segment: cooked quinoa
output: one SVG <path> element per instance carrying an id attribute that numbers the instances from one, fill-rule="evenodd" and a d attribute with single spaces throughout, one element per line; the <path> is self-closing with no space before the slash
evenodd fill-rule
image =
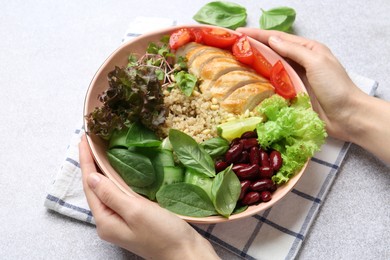
<path id="1" fill-rule="evenodd" d="M 193 137 L 198 143 L 217 136 L 217 125 L 237 118 L 247 117 L 253 114 L 248 112 L 243 115 L 235 115 L 227 112 L 220 107 L 218 100 L 207 94 L 202 94 L 195 90 L 189 98 L 181 92 L 178 88 L 175 88 L 170 91 L 164 91 L 164 102 L 169 111 L 165 122 L 158 134 L 162 137 L 166 137 L 171 128 L 180 130 Z"/>
<path id="2" fill-rule="evenodd" d="M 201 94 L 195 90 L 190 97 L 185 96 L 179 89 L 175 88 L 170 91 L 164 91 L 164 102 L 168 110 L 168 112 L 165 123 L 160 129 L 162 137 L 168 136 L 169 129 L 173 128 L 182 131 L 191 136 L 198 142 L 201 142 L 211 138 L 217 136 L 217 131 L 216 126 L 221 123 L 223 119 L 227 118 L 229 114 L 223 111 L 216 100 L 211 98 L 211 96 Z"/>

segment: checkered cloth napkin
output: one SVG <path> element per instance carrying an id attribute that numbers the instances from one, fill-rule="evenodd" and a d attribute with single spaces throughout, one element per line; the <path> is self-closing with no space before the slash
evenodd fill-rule
<path id="1" fill-rule="evenodd" d="M 238 255 L 247 259 L 292 259 L 296 256 L 325 197 L 334 180 L 338 170 L 351 144 L 338 140 L 328 138 L 320 151 L 310 161 L 306 170 L 298 184 L 289 192 L 285 198 L 270 209 L 248 218 L 231 222 L 207 225 L 203 224 L 191 224 L 199 233 L 212 242 L 220 245 Z M 60 169 L 48 190 L 44 205 L 48 208 L 64 215 L 83 221 L 94 224 L 94 219 L 88 205 L 82 188 L 81 173 L 78 160 L 78 145 L 81 136 L 84 132 L 82 128 L 78 128 L 73 134 L 66 152 L 66 157 Z M 162 18 L 139 17 L 131 23 L 122 42 L 151 30 L 176 24 L 173 20 Z M 373 96 L 378 86 L 376 81 L 355 74 L 349 73 L 354 82 L 365 92 Z"/>

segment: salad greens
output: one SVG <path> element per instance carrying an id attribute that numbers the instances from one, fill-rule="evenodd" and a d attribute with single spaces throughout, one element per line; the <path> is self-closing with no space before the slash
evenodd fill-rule
<path id="1" fill-rule="evenodd" d="M 213 157 L 228 150 L 229 142 L 219 137 L 211 139 L 199 145 L 191 136 L 171 128 L 167 141 L 164 143 L 158 140 L 153 132 L 145 127 L 138 121 L 131 123 L 128 127 L 115 131 L 110 140 L 110 145 L 107 154 L 109 162 L 112 166 L 129 186 L 134 191 L 156 201 L 162 206 L 178 214 L 197 217 L 202 217 L 219 214 L 226 217 L 230 216 L 234 212 L 241 190 L 240 182 L 231 167 L 216 175 Z M 214 150 L 212 147 L 219 148 Z M 176 157 L 179 161 L 175 162 Z M 169 145 L 165 143 L 169 141 Z"/>
<path id="2" fill-rule="evenodd" d="M 315 152 L 319 150 L 321 146 L 325 141 L 327 134 L 325 130 L 325 124 L 311 108 L 309 95 L 301 93 L 289 104 L 287 100 L 278 95 L 274 95 L 261 103 L 259 107 L 259 112 L 263 113 L 267 116 L 267 121 L 258 124 L 257 127 L 258 140 L 261 146 L 267 149 L 273 149 L 277 150 L 281 153 L 283 161 L 282 167 L 279 170 L 272 178 L 275 183 L 280 184 L 287 182 L 293 175 L 303 167 L 309 157 L 313 156 Z"/>
<path id="3" fill-rule="evenodd" d="M 167 36 L 162 38 L 161 42 L 157 44 L 153 42 L 149 43 L 145 55 L 138 59 L 134 54 L 130 54 L 128 58 L 128 64 L 124 67 L 117 67 L 108 74 L 108 81 L 109 85 L 108 89 L 98 96 L 99 101 L 103 103 L 102 107 L 97 108 L 86 116 L 89 132 L 99 136 L 108 141 L 112 136 L 114 132 L 128 128 L 131 123 L 138 121 L 147 128 L 153 131 L 157 130 L 159 126 L 165 122 L 167 111 L 164 105 L 163 94 L 163 90 L 170 90 L 175 87 L 179 87 L 185 95 L 190 96 L 195 88 L 198 84 L 196 77 L 190 74 L 182 57 L 178 57 L 176 64 L 171 64 L 175 55 L 170 51 L 168 43 L 169 37 Z"/>
<path id="4" fill-rule="evenodd" d="M 193 19 L 200 23 L 214 25 L 231 29 L 235 29 L 246 25 L 246 20 L 247 16 L 246 9 L 240 5 L 231 2 L 223 1 L 214 1 L 216 2 L 211 2 L 203 6 L 193 17 Z"/>
<path id="5" fill-rule="evenodd" d="M 268 30 L 277 30 L 287 32 L 291 31 L 292 26 L 295 20 L 296 14 L 295 10 L 293 8 L 287 7 L 278 7 L 266 11 L 262 9 L 262 15 L 261 15 L 259 23 L 260 23 L 260 28 Z"/>

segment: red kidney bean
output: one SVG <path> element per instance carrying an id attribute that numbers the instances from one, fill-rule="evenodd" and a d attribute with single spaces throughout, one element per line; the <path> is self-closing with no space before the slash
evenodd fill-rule
<path id="1" fill-rule="evenodd" d="M 242 168 L 248 167 L 250 165 L 248 164 L 235 164 L 232 166 L 232 170 L 237 174 L 237 171 Z"/>
<path id="2" fill-rule="evenodd" d="M 226 152 L 225 157 L 225 161 L 229 164 L 236 161 L 239 157 L 241 154 L 243 150 L 243 145 L 240 141 L 238 144 L 234 145 Z"/>
<path id="3" fill-rule="evenodd" d="M 271 193 L 272 192 L 276 191 L 277 187 L 277 186 L 278 185 L 274 184 L 268 189 Z"/>
<path id="4" fill-rule="evenodd" d="M 273 175 L 273 168 L 269 166 L 262 166 L 260 167 L 259 168 L 260 176 L 261 178 L 265 178 L 270 179 Z"/>
<path id="5" fill-rule="evenodd" d="M 259 137 L 257 136 L 257 132 L 255 131 L 248 131 L 244 133 L 241 135 L 241 137 L 242 139 L 255 138 Z"/>
<path id="6" fill-rule="evenodd" d="M 256 179 L 254 178 L 258 177 L 259 171 L 259 166 L 255 164 L 245 167 L 241 168 L 242 169 L 237 170 L 236 174 L 239 179 L 241 180 L 252 179 Z"/>
<path id="7" fill-rule="evenodd" d="M 249 155 L 248 151 L 242 151 L 241 156 L 240 154 L 239 159 L 238 158 L 236 163 L 249 163 Z"/>
<path id="8" fill-rule="evenodd" d="M 222 171 L 226 169 L 228 167 L 228 163 L 227 163 L 224 161 L 217 161 L 215 164 L 215 168 L 217 173 Z"/>
<path id="9" fill-rule="evenodd" d="M 257 147 L 255 146 L 251 148 L 249 154 L 249 160 L 251 164 L 255 164 L 260 165 L 261 160 L 260 159 L 260 149 Z"/>
<path id="10" fill-rule="evenodd" d="M 246 150 L 259 145 L 258 142 L 257 138 L 250 138 L 246 139 L 241 139 L 240 142 L 241 143 L 243 144 L 243 149 Z"/>
<path id="11" fill-rule="evenodd" d="M 260 194 L 261 199 L 263 202 L 267 202 L 271 200 L 272 198 L 271 192 L 269 191 L 262 191 Z"/>
<path id="12" fill-rule="evenodd" d="M 251 183 L 250 187 L 252 191 L 263 191 L 268 190 L 272 188 L 274 184 L 272 180 L 270 179 L 261 179 Z"/>
<path id="13" fill-rule="evenodd" d="M 230 147 L 234 146 L 234 145 L 238 144 L 241 139 L 239 138 L 234 138 L 230 143 Z"/>
<path id="14" fill-rule="evenodd" d="M 267 153 L 268 152 L 266 152 L 262 149 L 261 148 L 260 153 L 261 166 L 270 166 L 269 157 Z"/>
<path id="15" fill-rule="evenodd" d="M 261 198 L 260 193 L 251 191 L 253 192 L 248 192 L 244 197 L 241 202 L 244 205 L 251 205 L 256 203 L 260 201 Z"/>
<path id="16" fill-rule="evenodd" d="M 279 151 L 274 150 L 274 151 L 271 152 L 269 156 L 269 159 L 271 167 L 276 171 L 278 171 L 282 165 L 282 159 L 281 155 Z"/>
<path id="17" fill-rule="evenodd" d="M 242 200 L 246 194 L 250 186 L 251 182 L 249 180 L 245 180 L 240 182 L 241 186 L 241 192 L 239 198 L 239 200 Z"/>

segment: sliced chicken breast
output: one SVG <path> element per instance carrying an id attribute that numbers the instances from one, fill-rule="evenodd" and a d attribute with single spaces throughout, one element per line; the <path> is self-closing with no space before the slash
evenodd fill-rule
<path id="1" fill-rule="evenodd" d="M 216 58 L 227 58 L 234 59 L 234 56 L 229 52 L 214 48 L 209 48 L 211 49 L 206 49 L 200 50 L 198 55 L 193 55 L 192 60 L 187 63 L 190 69 L 189 71 L 196 76 L 199 77 L 202 70 L 204 66 L 212 60 Z"/>
<path id="2" fill-rule="evenodd" d="M 212 85 L 218 78 L 227 73 L 231 71 L 242 70 L 248 70 L 248 68 L 243 66 L 242 64 L 233 58 L 228 58 L 225 57 L 221 58 L 215 58 L 205 64 L 199 74 L 199 76 L 202 81 L 199 87 L 202 92 L 208 91 Z"/>
<path id="3" fill-rule="evenodd" d="M 264 82 L 268 82 L 268 80 L 255 73 L 254 71 L 248 70 L 241 71 L 237 69 L 236 71 L 232 71 L 225 74 L 218 78 L 212 85 L 210 89 L 211 95 L 219 100 L 223 100 L 232 93 L 232 92 L 241 87 L 248 84 L 257 82 L 260 83 Z"/>
<path id="4" fill-rule="evenodd" d="M 240 114 L 244 113 L 247 110 L 251 111 L 266 98 L 267 98 L 274 94 L 274 87 L 268 82 L 254 83 L 248 84 L 239 88 L 234 91 L 224 100 L 220 103 L 222 108 L 231 113 Z"/>

